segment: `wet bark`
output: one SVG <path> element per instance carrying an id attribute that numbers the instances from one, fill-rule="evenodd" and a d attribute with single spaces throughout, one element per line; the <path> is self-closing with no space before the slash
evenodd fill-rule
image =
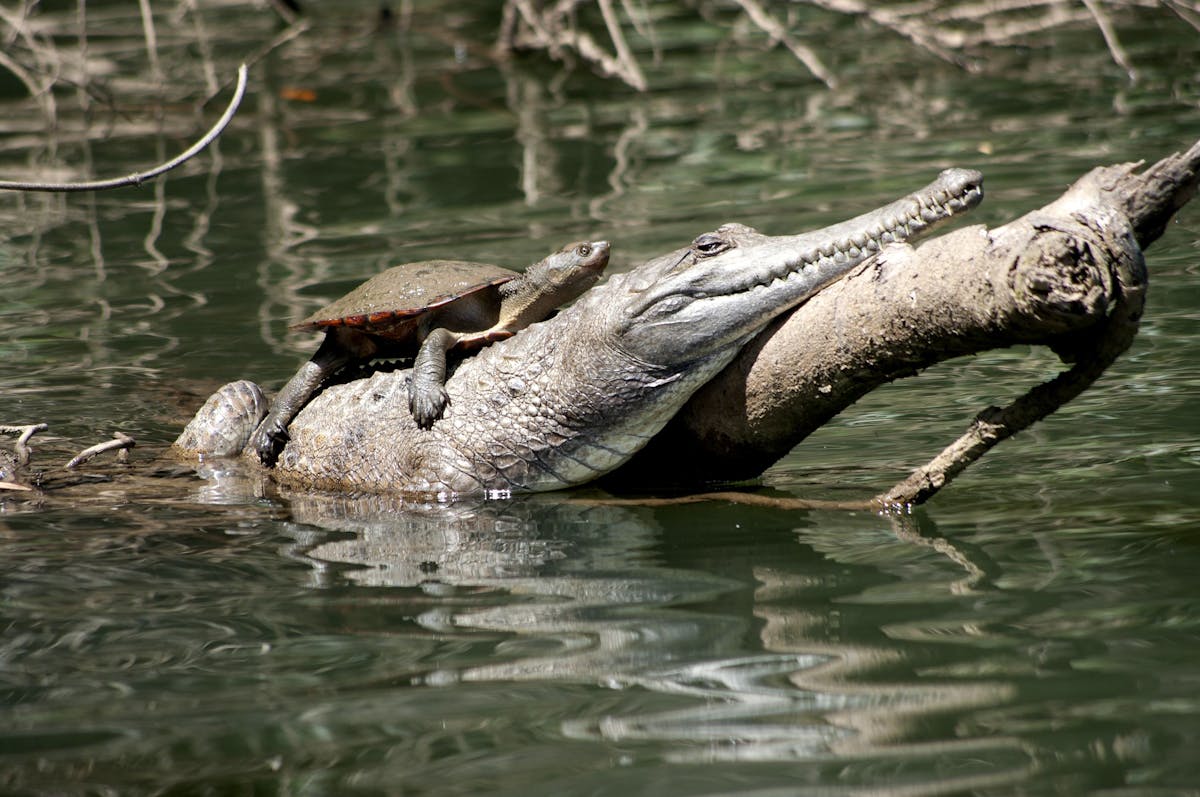
<path id="1" fill-rule="evenodd" d="M 621 484 L 662 485 L 665 474 L 682 484 L 743 480 L 758 475 L 822 425 L 874 388 L 954 357 L 1020 344 L 1046 344 L 1073 366 L 1003 409 L 986 408 L 959 440 L 877 500 L 920 503 L 997 442 L 1035 422 L 1087 388 L 1134 338 L 1147 282 L 1142 250 L 1161 235 L 1170 217 L 1196 192 L 1200 142 L 1186 153 L 1168 157 L 1139 174 L 1138 163 L 1096 168 L 1051 204 L 998 228 L 968 227 L 913 247 L 893 245 L 777 322 L 752 342 L 732 364 L 701 390 L 651 444 L 610 478 Z"/>

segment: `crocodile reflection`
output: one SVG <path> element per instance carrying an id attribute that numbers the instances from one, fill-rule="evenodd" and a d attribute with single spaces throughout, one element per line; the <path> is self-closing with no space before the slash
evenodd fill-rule
<path id="1" fill-rule="evenodd" d="M 952 768 L 965 761 L 988 760 L 990 774 L 967 777 L 962 787 L 994 785 L 1022 777 L 1031 763 L 1013 738 L 929 740 L 917 730 L 933 715 L 1005 703 L 1013 687 L 996 681 L 910 677 L 907 681 L 882 683 L 877 673 L 904 669 L 905 648 L 876 633 L 872 644 L 841 640 L 834 607 L 821 595 L 836 580 L 827 559 L 786 536 L 770 551 L 740 553 L 718 567 L 699 567 L 662 554 L 665 530 L 655 509 L 588 505 L 551 496 L 507 503 L 404 505 L 386 497 L 324 500 L 295 496 L 290 505 L 299 522 L 353 536 L 304 535 L 303 557 L 313 565 L 314 584 L 348 581 L 363 587 L 406 588 L 427 595 L 428 608 L 416 619 L 426 633 L 500 639 L 492 656 L 435 664 L 414 678 L 412 683 L 448 688 L 467 683 L 547 681 L 602 685 L 628 697 L 606 701 L 604 714 L 565 720 L 561 732 L 578 740 L 667 742 L 671 761 L 817 760 L 833 756 L 871 759 L 900 744 L 909 756 Z M 790 522 L 781 512 L 779 522 L 786 529 Z"/>

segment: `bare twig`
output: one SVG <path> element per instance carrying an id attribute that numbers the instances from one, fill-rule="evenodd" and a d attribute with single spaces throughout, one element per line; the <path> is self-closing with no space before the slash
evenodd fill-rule
<path id="1" fill-rule="evenodd" d="M 292 25 L 299 19 L 302 10 L 297 0 L 271 0 L 270 5 L 279 17 L 283 20 L 285 24 Z"/>
<path id="2" fill-rule="evenodd" d="M 310 29 L 312 22 L 306 18 L 300 18 L 278 34 L 269 42 L 265 44 L 246 59 L 246 64 L 253 65 L 275 50 L 306 32 Z"/>
<path id="3" fill-rule="evenodd" d="M 29 464 L 31 452 L 27 444 L 30 438 L 35 434 L 48 429 L 48 425 L 43 423 L 26 425 L 0 425 L 0 433 L 13 434 L 20 434 L 14 448 L 18 467 L 24 467 Z"/>
<path id="4" fill-rule="evenodd" d="M 152 10 L 150 6 L 150 0 L 138 0 L 139 10 L 150 68 L 156 83 L 161 87 L 162 81 L 162 71 L 158 56 L 157 39 Z"/>
<path id="5" fill-rule="evenodd" d="M 832 12 L 864 17 L 880 27 L 893 31 L 940 59 L 959 66 L 968 66 L 965 62 L 951 51 L 954 47 L 953 36 L 949 36 L 938 27 L 926 25 L 918 20 L 906 18 L 896 11 L 857 0 L 808 0 L 811 4 Z"/>
<path id="6" fill-rule="evenodd" d="M 661 59 L 661 50 L 654 26 L 651 22 L 644 0 L 635 7 L 632 0 L 621 0 L 621 4 L 636 31 L 649 43 L 653 56 L 654 63 L 658 63 Z"/>
<path id="7" fill-rule="evenodd" d="M 646 89 L 647 85 L 644 78 L 634 62 L 634 71 L 630 71 L 628 64 L 610 55 L 586 32 L 573 32 L 573 35 L 564 34 L 562 41 L 570 45 L 586 60 L 591 62 L 604 73 L 619 78 L 632 87 L 640 91 Z"/>
<path id="8" fill-rule="evenodd" d="M 1164 5 L 1197 31 L 1200 31 L 1200 9 L 1188 8 L 1185 4 L 1171 0 L 1165 0 Z"/>
<path id="9" fill-rule="evenodd" d="M 611 0 L 596 0 L 616 55 L 609 53 L 587 32 L 577 29 L 572 15 L 576 2 L 561 2 L 549 8 L 539 9 L 529 0 L 508 0 L 505 6 L 495 51 L 500 56 L 518 47 L 544 50 L 555 60 L 565 60 L 565 51 L 572 51 L 603 73 L 618 78 L 639 91 L 647 90 L 648 84 L 621 30 L 620 23 Z"/>
<path id="10" fill-rule="evenodd" d="M 74 457 L 65 465 L 65 469 L 72 469 L 102 453 L 115 449 L 120 451 L 120 461 L 125 462 L 127 458 L 127 451 L 136 445 L 136 441 L 131 437 L 119 432 L 114 434 L 113 439 L 92 446 L 82 451 Z"/>
<path id="11" fill-rule="evenodd" d="M 104 190 L 129 186 L 137 186 L 181 165 L 202 151 L 223 132 L 237 111 L 244 96 L 247 79 L 247 68 L 244 64 L 239 67 L 237 84 L 231 101 L 222 115 L 203 137 L 178 156 L 146 171 L 134 173 L 124 177 L 91 181 L 64 183 L 48 183 L 13 181 L 0 181 L 0 189 L 45 192 L 79 192 Z"/>
<path id="12" fill-rule="evenodd" d="M 794 39 L 782 24 L 772 16 L 755 0 L 735 0 L 754 24 L 768 34 L 773 40 L 784 44 L 801 63 L 830 89 L 837 89 L 837 81 L 832 72 L 828 70 L 814 51 Z"/>
<path id="13" fill-rule="evenodd" d="M 29 3 L 21 4 L 20 11 L 14 12 L 0 8 L 0 18 L 11 30 L 11 38 L 0 46 L 0 65 L 10 70 L 17 79 L 25 85 L 31 96 L 41 106 L 49 127 L 53 128 L 57 123 L 56 109 L 57 105 L 54 95 L 50 90 L 56 79 L 53 74 L 43 75 L 40 86 L 31 72 L 19 64 L 11 54 L 16 40 L 20 41 L 36 59 L 56 71 L 62 67 L 52 44 L 43 44 L 33 35 L 27 22 Z"/>
<path id="14" fill-rule="evenodd" d="M 515 0 L 515 4 L 520 13 L 521 18 L 533 32 L 540 44 L 550 50 L 552 56 L 558 57 L 556 38 L 551 32 L 543 18 L 528 0 Z"/>
<path id="15" fill-rule="evenodd" d="M 604 21 L 610 37 L 613 43 L 617 58 L 630 76 L 635 87 L 644 91 L 647 87 L 646 81 L 642 72 L 624 37 L 611 0 L 597 0 Z"/>
<path id="16" fill-rule="evenodd" d="M 213 63 L 212 47 L 208 33 L 204 23 L 204 18 L 196 7 L 196 0 L 182 0 L 182 4 L 192 22 L 198 49 L 203 68 L 206 86 L 210 96 L 215 95 L 219 90 L 219 84 L 216 69 Z"/>
<path id="17" fill-rule="evenodd" d="M 1109 51 L 1115 63 L 1124 69 L 1131 83 L 1137 83 L 1137 74 L 1119 41 L 1115 32 L 1107 16 L 1100 7 L 1099 3 L 1094 0 L 1083 0 L 1084 4 L 1095 20 L 1103 36 Z"/>
<path id="18" fill-rule="evenodd" d="M 1138 325 L 1130 320 L 1127 309 L 1120 319 L 1115 318 L 1108 326 L 1094 355 L 1050 381 L 1036 386 L 1003 409 L 992 407 L 980 414 L 966 432 L 928 463 L 886 492 L 876 496 L 875 501 L 885 505 L 906 505 L 923 503 L 994 446 L 1041 420 L 1078 396 L 1092 384 L 1130 343 Z M 1138 291 L 1136 300 L 1130 303 L 1140 307 L 1143 293 Z"/>
<path id="19" fill-rule="evenodd" d="M 0 65 L 12 73 L 25 87 L 32 97 L 41 98 L 48 95 L 49 81 L 44 85 L 39 85 L 32 74 L 0 49 Z"/>
<path id="20" fill-rule="evenodd" d="M 981 68 L 974 50 L 1009 45 L 1024 38 L 1071 26 L 1093 24 L 1100 29 L 1112 59 L 1135 81 L 1138 75 L 1120 42 L 1114 26 L 1100 0 L 994 0 L 948 3 L 929 0 L 894 4 L 871 3 L 866 0 L 796 0 L 823 11 L 861 18 L 877 28 L 896 34 L 934 57 L 969 71 Z M 637 9 L 634 0 L 561 0 L 539 3 L 532 0 L 505 0 L 495 50 L 499 56 L 518 48 L 542 50 L 555 60 L 564 60 L 569 53 L 576 54 L 606 75 L 616 77 L 641 91 L 648 86 L 641 68 L 622 31 L 618 11 L 623 9 L 636 31 L 649 42 L 658 61 L 658 45 L 645 14 Z M 774 43 L 782 44 L 819 80 L 832 89 L 840 82 L 814 48 L 803 43 L 763 0 L 732 0 L 750 22 Z M 1106 5 L 1117 8 L 1164 6 L 1200 30 L 1200 7 L 1181 0 L 1108 0 Z M 616 55 L 607 51 L 588 32 L 580 29 L 576 18 L 579 5 L 594 5 L 602 18 Z"/>

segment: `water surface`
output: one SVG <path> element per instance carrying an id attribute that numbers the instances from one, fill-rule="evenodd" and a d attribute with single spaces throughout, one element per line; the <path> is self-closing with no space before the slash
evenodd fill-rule
<path id="1" fill-rule="evenodd" d="M 1197 36 L 1165 15 L 1121 21 L 1122 38 L 1141 74 L 1135 86 L 1107 58 L 1096 30 L 1061 36 L 1051 47 L 993 51 L 983 72 L 968 75 L 880 34 L 850 48 L 844 24 L 813 17 L 812 37 L 851 78 L 838 93 L 821 88 L 783 52 L 765 52 L 678 11 L 658 19 L 663 61 L 640 49 L 655 89 L 645 94 L 529 57 L 498 70 L 478 52 L 495 21 L 416 13 L 412 28 L 379 28 L 352 4 L 254 66 L 251 98 L 214 153 L 149 187 L 91 197 L 0 196 L 0 422 L 50 422 L 34 456 L 46 463 L 119 430 L 138 437 L 133 477 L 0 504 L 0 789 L 7 793 L 718 794 L 1168 794 L 1196 787 L 1200 709 L 1198 604 L 1200 462 L 1197 215 L 1189 206 L 1148 254 L 1152 293 L 1135 346 L 1080 400 L 999 448 L 914 516 L 785 511 L 720 503 L 658 508 L 600 505 L 591 490 L 452 507 L 257 493 L 225 474 L 196 477 L 151 470 L 150 460 L 216 385 L 245 376 L 278 387 L 315 344 L 286 325 L 387 264 L 438 256 L 527 264 L 571 239 L 607 237 L 619 271 L 732 219 L 782 234 L 854 216 L 926 183 L 946 165 L 981 168 L 989 193 L 975 220 L 997 225 L 1046 202 L 1093 165 L 1162 157 L 1197 137 Z M 21 175 L 52 165 L 71 176 L 89 156 L 100 174 L 124 174 L 179 150 L 216 110 L 193 116 L 189 99 L 207 93 L 195 26 L 159 21 L 168 89 L 149 80 L 140 22 L 126 4 L 89 4 L 90 58 L 113 69 L 103 85 L 145 113 L 91 105 L 90 123 L 113 133 L 84 147 L 75 90 L 62 89 L 55 144 L 22 86 L 3 84 L 8 125 L 0 171 Z M 784 496 L 863 496 L 886 487 L 958 434 L 983 406 L 1006 401 L 1059 368 L 1049 353 L 1021 348 L 955 362 L 873 393 L 763 475 L 763 486 Z M 218 75 L 279 32 L 268 14 L 233 8 L 204 13 Z M 56 41 L 65 48 L 76 32 L 69 14 Z M 169 100 L 158 132 L 155 97 Z"/>

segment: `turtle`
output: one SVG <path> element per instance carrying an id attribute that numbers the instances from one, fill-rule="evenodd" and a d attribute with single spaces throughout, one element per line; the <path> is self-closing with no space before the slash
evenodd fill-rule
<path id="1" fill-rule="evenodd" d="M 383 271 L 293 326 L 294 330 L 325 331 L 325 339 L 311 359 L 305 363 L 277 395 L 266 416 L 253 433 L 247 447 L 264 465 L 271 465 L 287 438 L 286 427 L 312 395 L 341 368 L 377 357 L 413 357 L 408 407 L 418 427 L 427 431 L 441 418 L 449 399 L 444 389 L 447 351 L 474 351 L 548 317 L 554 309 L 580 296 L 599 279 L 610 258 L 608 241 L 574 241 L 519 273 L 497 265 L 457 260 L 432 260 L 399 265 Z"/>

